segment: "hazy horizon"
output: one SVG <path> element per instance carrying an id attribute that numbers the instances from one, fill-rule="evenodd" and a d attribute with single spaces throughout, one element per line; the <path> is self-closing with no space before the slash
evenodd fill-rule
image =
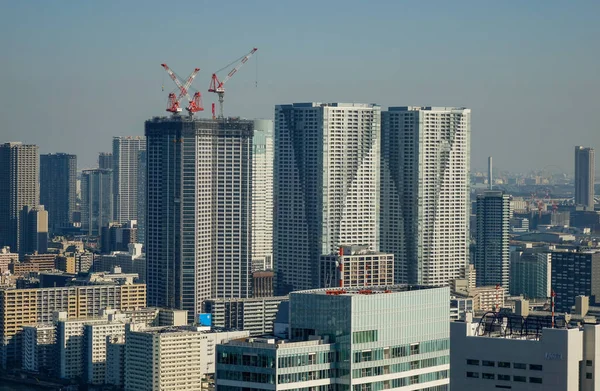
<path id="1" fill-rule="evenodd" d="M 167 95 L 175 87 L 159 64 L 165 62 L 184 78 L 195 67 L 202 68 L 193 86 L 202 93 L 205 110 L 200 116 L 210 117 L 210 106 L 217 98 L 207 91 L 211 73 L 257 46 L 259 51 L 226 86 L 225 114 L 250 118 L 273 118 L 274 105 L 297 102 L 363 102 L 391 106 L 465 106 L 472 109 L 471 168 L 485 169 L 487 157 L 491 155 L 497 168 L 524 172 L 552 165 L 569 174 L 573 169 L 573 149 L 576 144 L 600 148 L 600 136 L 594 109 L 600 97 L 598 35 L 600 28 L 595 20 L 600 4 L 592 1 L 569 2 L 550 1 L 540 2 L 383 2 L 367 3 L 348 1 L 286 3 L 271 1 L 178 2 L 174 7 L 154 1 L 142 3 L 109 1 L 60 3 L 28 2 L 6 3 L 0 16 L 1 44 L 5 69 L 0 75 L 0 116 L 4 119 L 0 142 L 15 141 L 38 144 L 41 153 L 62 152 L 78 154 L 78 168 L 94 167 L 99 151 L 110 152 L 112 136 L 142 135 L 144 121 L 152 116 L 165 115 Z"/>

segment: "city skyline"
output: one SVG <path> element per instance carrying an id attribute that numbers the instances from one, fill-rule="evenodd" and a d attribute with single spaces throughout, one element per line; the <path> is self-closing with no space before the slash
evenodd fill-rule
<path id="1" fill-rule="evenodd" d="M 512 170 L 556 164 L 570 173 L 572 145 L 585 145 L 599 149 L 594 103 L 600 91 L 595 73 L 599 62 L 598 53 L 589 50 L 599 29 L 593 17 L 600 5 L 596 2 L 581 1 L 586 12 L 562 2 L 548 1 L 541 8 L 535 3 L 518 4 L 503 3 L 485 4 L 467 0 L 462 7 L 441 3 L 427 5 L 388 3 L 367 7 L 352 2 L 324 4 L 317 15 L 301 4 L 262 3 L 258 6 L 232 1 L 237 15 L 220 18 L 218 24 L 203 15 L 225 13 L 226 8 L 216 4 L 182 3 L 186 16 L 164 16 L 163 4 L 150 2 L 142 9 L 132 4 L 73 4 L 69 9 L 48 4 L 34 7 L 16 2 L 4 8 L 0 26 L 3 36 L 14 38 L 4 43 L 7 71 L 0 78 L 4 90 L 0 98 L 0 114 L 7 121 L 4 139 L 43 144 L 40 153 L 63 152 L 79 155 L 81 168 L 93 168 L 98 152 L 110 150 L 110 141 L 105 138 L 107 124 L 97 118 L 105 114 L 119 124 L 111 135 L 143 135 L 143 120 L 164 113 L 168 91 L 174 89 L 159 63 L 166 62 L 182 75 L 197 66 L 201 69 L 194 86 L 203 94 L 206 117 L 215 98 L 207 92 L 211 73 L 256 46 L 260 49 L 229 86 L 224 113 L 250 118 L 273 118 L 273 106 L 279 102 L 350 101 L 378 103 L 384 109 L 393 104 L 466 106 L 475 111 L 472 167 L 484 167 L 487 156 L 494 156 L 496 166 Z M 217 30 L 225 32 L 218 46 L 201 39 L 194 41 L 171 37 L 208 36 Z M 510 122 L 492 120 L 499 110 L 510 112 Z M 174 28 L 168 35 L 156 30 L 153 26 L 166 23 Z M 300 33 L 300 45 L 290 45 L 287 37 Z M 451 32 L 452 44 L 440 44 L 439 37 Z M 35 113 L 29 121 L 19 123 L 20 113 Z M 557 46 L 565 48 L 562 56 L 553 55 Z M 312 28 L 306 29 L 300 20 L 309 20 Z M 326 17 L 335 13 L 342 16 L 339 20 Z M 22 23 L 22 13 L 28 16 L 28 23 Z M 69 116 L 63 115 L 65 105 L 69 107 Z M 419 39 L 395 40 L 404 36 Z M 203 23 L 191 23 L 200 17 Z"/>

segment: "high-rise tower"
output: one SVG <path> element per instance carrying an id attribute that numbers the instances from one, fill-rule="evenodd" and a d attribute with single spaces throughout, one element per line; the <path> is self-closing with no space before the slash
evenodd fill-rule
<path id="1" fill-rule="evenodd" d="M 318 103 L 297 103 L 288 105 L 278 105 L 275 109 L 275 134 L 274 197 L 275 212 L 274 223 L 274 257 L 277 292 L 283 294 L 296 290 L 315 288 L 319 286 L 319 264 L 321 255 L 336 254 L 341 245 L 353 245 L 364 246 L 373 251 L 379 250 L 379 208 L 380 130 L 380 107 L 372 104 Z"/>
<path id="2" fill-rule="evenodd" d="M 101 152 L 99 153 L 98 162 L 98 168 L 105 169 L 113 169 L 113 154 L 109 152 Z"/>
<path id="3" fill-rule="evenodd" d="M 137 220 L 138 212 L 138 167 L 139 151 L 146 150 L 146 139 L 142 136 L 113 137 L 113 174 L 114 220 L 120 223 L 126 223 L 131 220 Z"/>
<path id="4" fill-rule="evenodd" d="M 23 206 L 35 207 L 39 205 L 39 153 L 37 145 L 26 145 L 19 142 L 0 143 L 0 247 L 9 245 L 13 253 L 19 251 L 21 231 L 20 217 Z"/>
<path id="5" fill-rule="evenodd" d="M 252 175 L 252 270 L 265 270 L 273 268 L 273 162 L 274 157 L 273 130 L 273 120 L 254 120 Z"/>
<path id="6" fill-rule="evenodd" d="M 593 148 L 588 148 L 580 146 L 575 146 L 575 204 L 585 206 L 590 210 L 594 210 L 594 192 L 595 170 L 595 152 Z"/>
<path id="7" fill-rule="evenodd" d="M 148 305 L 188 310 L 191 319 L 202 310 L 202 301 L 209 298 L 224 298 L 249 297 L 251 293 L 252 153 L 253 122 L 239 119 L 197 120 L 174 116 L 167 118 L 154 118 L 144 124 L 147 141 L 147 193 L 146 245 Z"/>
<path id="8" fill-rule="evenodd" d="M 476 219 L 477 223 L 476 236 L 476 247 L 474 265 L 477 272 L 476 281 L 477 286 L 490 286 L 498 284 L 509 290 L 510 258 L 509 248 L 511 211 L 510 206 L 510 196 L 500 191 L 487 191 L 477 196 L 477 202 Z"/>
<path id="9" fill-rule="evenodd" d="M 73 212 L 75 211 L 76 203 L 77 169 L 77 156 L 63 153 L 49 154 L 40 156 L 40 203 L 44 205 L 45 209 L 48 213 L 48 227 L 50 234 L 54 234 L 62 229 L 70 226 L 73 221 Z"/>
<path id="10" fill-rule="evenodd" d="M 470 110 L 465 108 L 441 107 L 409 107 L 392 107 L 382 113 L 381 226 L 381 251 L 395 253 L 395 279 L 397 283 L 410 283 L 444 285 L 454 279 L 463 277 L 469 258 L 469 184 L 470 132 Z"/>
<path id="11" fill-rule="evenodd" d="M 100 235 L 102 228 L 112 221 L 113 211 L 113 195 L 112 191 L 113 185 L 113 172 L 109 169 L 92 169 L 90 170 L 83 170 L 81 177 L 81 227 L 84 232 L 89 235 Z"/>

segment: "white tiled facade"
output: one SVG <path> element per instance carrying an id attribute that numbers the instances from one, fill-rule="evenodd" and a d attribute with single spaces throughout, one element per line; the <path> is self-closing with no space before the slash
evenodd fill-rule
<path id="1" fill-rule="evenodd" d="M 381 251 L 395 253 L 395 278 L 397 283 L 417 283 L 439 285 L 446 285 L 453 279 L 464 277 L 469 258 L 469 197 L 470 109 L 447 107 L 392 107 L 382 113 L 381 218 Z"/>
<path id="2" fill-rule="evenodd" d="M 139 152 L 146 149 L 146 139 L 142 136 L 113 137 L 113 178 L 114 216 L 114 220 L 120 223 L 126 223 L 130 220 L 137 220 L 138 212 L 138 178 Z"/>
<path id="3" fill-rule="evenodd" d="M 118 321 L 108 321 L 98 324 L 88 324 L 84 326 L 84 333 L 86 346 L 85 355 L 86 364 L 85 377 L 88 384 L 103 384 L 105 380 L 107 368 L 106 364 L 107 360 L 107 337 L 117 337 L 125 335 L 125 323 Z"/>
<path id="4" fill-rule="evenodd" d="M 22 358 L 22 369 L 33 372 L 38 372 L 42 370 L 53 370 L 56 363 L 56 359 L 55 355 L 56 349 L 56 343 L 55 326 L 51 322 L 44 324 L 36 324 L 23 327 Z"/>
<path id="5" fill-rule="evenodd" d="M 273 161 L 274 157 L 273 130 L 273 120 L 254 120 L 252 188 L 252 270 L 267 270 L 273 268 Z"/>
<path id="6" fill-rule="evenodd" d="M 275 109 L 275 167 L 274 192 L 275 206 L 274 229 L 274 259 L 276 271 L 276 288 L 279 295 L 290 291 L 317 287 L 319 283 L 319 256 L 336 253 L 341 244 L 365 246 L 374 251 L 379 250 L 379 211 L 380 121 L 381 109 L 378 105 L 350 103 L 297 103 L 290 105 L 278 105 Z"/>

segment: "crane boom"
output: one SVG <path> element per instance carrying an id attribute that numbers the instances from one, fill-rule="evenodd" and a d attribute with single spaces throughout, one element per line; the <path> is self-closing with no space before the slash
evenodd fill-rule
<path id="1" fill-rule="evenodd" d="M 183 84 L 178 76 L 168 67 L 168 65 L 163 63 L 161 65 L 166 71 L 177 86 L 181 92 L 176 97 L 174 93 L 169 94 L 169 102 L 167 111 L 175 113 L 180 112 L 179 101 L 185 96 L 188 100 L 189 104 L 186 108 L 191 117 L 196 112 L 203 110 L 200 92 L 195 92 L 193 99 L 189 94 L 189 89 L 194 79 L 200 70 L 200 68 L 195 68 Z"/>
<path id="2" fill-rule="evenodd" d="M 218 94 L 219 104 L 219 118 L 223 118 L 223 107 L 225 90 L 224 88 L 224 84 L 231 79 L 231 78 L 252 56 L 258 49 L 254 47 L 250 52 L 243 56 L 239 59 L 228 65 L 216 72 L 212 74 L 211 82 L 208 91 Z M 237 62 L 237 64 L 227 75 L 221 82 L 218 78 L 217 73 L 231 65 Z"/>

